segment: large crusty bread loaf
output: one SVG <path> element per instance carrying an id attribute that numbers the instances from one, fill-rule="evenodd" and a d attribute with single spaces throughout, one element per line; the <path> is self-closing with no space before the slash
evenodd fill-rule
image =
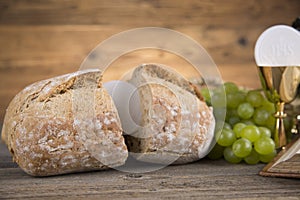
<path id="1" fill-rule="evenodd" d="M 136 159 L 147 162 L 169 164 L 179 164 L 191 162 L 198 160 L 206 155 L 213 140 L 215 123 L 214 117 L 211 109 L 199 98 L 198 94 L 193 85 L 179 74 L 164 66 L 153 64 L 145 64 L 136 68 L 133 73 L 132 78 L 128 81 L 136 86 L 140 95 L 142 115 L 141 126 L 136 133 L 126 136 L 126 140 L 127 146 L 130 152 L 134 152 L 133 154 Z"/>
<path id="2" fill-rule="evenodd" d="M 127 158 L 128 153 L 122 134 L 122 130 L 119 117 L 116 109 L 111 98 L 101 84 L 101 72 L 98 70 L 86 70 L 57 77 L 35 83 L 27 87 L 14 97 L 7 109 L 2 132 L 2 139 L 7 145 L 14 159 L 23 170 L 29 174 L 36 176 L 44 176 L 101 169 L 123 165 Z"/>

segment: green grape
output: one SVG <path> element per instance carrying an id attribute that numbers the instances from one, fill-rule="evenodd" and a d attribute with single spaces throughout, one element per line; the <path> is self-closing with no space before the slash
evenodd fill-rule
<path id="1" fill-rule="evenodd" d="M 212 91 L 211 91 L 207 88 L 201 88 L 200 92 L 204 99 L 207 103 L 207 104 L 211 105 L 211 97 Z"/>
<path id="2" fill-rule="evenodd" d="M 224 121 L 218 120 L 217 119 L 215 127 L 215 131 L 213 132 L 215 132 L 215 136 L 217 136 L 214 138 L 218 138 L 220 136 L 217 134 L 220 134 L 222 129 L 223 129 L 224 125 Z"/>
<path id="3" fill-rule="evenodd" d="M 247 156 L 251 153 L 252 149 L 252 144 L 249 140 L 244 138 L 241 138 L 237 140 L 233 143 L 232 148 L 232 150 L 237 157 L 243 158 Z"/>
<path id="4" fill-rule="evenodd" d="M 244 160 L 247 164 L 251 164 L 252 165 L 256 164 L 260 161 L 260 157 L 258 153 L 257 153 L 253 148 L 251 152 L 246 158 L 245 156 Z"/>
<path id="5" fill-rule="evenodd" d="M 230 121 L 228 120 L 232 117 L 238 117 L 237 110 L 235 109 L 229 109 L 227 108 L 226 116 L 225 120 L 228 121 Z"/>
<path id="6" fill-rule="evenodd" d="M 265 127 L 261 127 L 263 126 L 259 127 L 258 127 L 261 134 L 261 137 L 271 137 L 271 130 L 269 128 Z"/>
<path id="7" fill-rule="evenodd" d="M 239 91 L 235 93 L 235 97 L 236 101 L 240 102 L 238 103 L 240 104 L 244 102 L 245 102 L 246 97 L 246 93 L 242 91 Z"/>
<path id="8" fill-rule="evenodd" d="M 247 125 L 241 130 L 240 135 L 243 138 L 245 138 L 252 142 L 254 142 L 260 138 L 260 133 L 259 128 L 254 125 Z"/>
<path id="9" fill-rule="evenodd" d="M 221 132 L 220 136 L 217 139 L 217 143 L 222 146 L 226 147 L 232 145 L 234 141 L 235 143 L 236 138 L 235 135 L 232 130 L 225 129 L 224 128 Z"/>
<path id="10" fill-rule="evenodd" d="M 236 95 L 233 93 L 228 93 L 230 94 L 226 94 L 227 107 L 232 109 L 237 107 L 238 106 L 240 102 L 238 100 L 237 102 Z"/>
<path id="11" fill-rule="evenodd" d="M 264 163 L 268 163 L 274 159 L 274 158 L 277 154 L 276 150 L 274 149 L 270 154 L 262 155 L 260 153 L 259 157 L 260 161 Z"/>
<path id="12" fill-rule="evenodd" d="M 272 131 L 274 131 L 275 123 L 274 112 L 275 114 L 275 107 L 273 103 L 269 102 L 265 96 L 260 91 L 254 90 L 249 91 L 240 89 L 237 85 L 231 82 L 227 82 L 212 90 L 205 88 L 201 89 L 201 93 L 208 105 L 212 105 L 214 108 L 213 110 L 216 121 L 215 137 L 217 142 L 208 155 L 208 158 L 213 159 L 217 159 L 223 156 L 229 163 L 239 163 L 244 159 L 245 162 L 249 164 L 255 164 L 259 162 L 269 162 L 276 155 L 275 144 L 271 137 Z"/>
<path id="13" fill-rule="evenodd" d="M 224 159 L 230 163 L 236 164 L 241 162 L 242 160 L 242 158 L 237 157 L 233 152 L 231 148 L 232 147 L 226 147 L 223 154 L 224 155 Z"/>
<path id="14" fill-rule="evenodd" d="M 250 120 L 241 120 L 241 122 L 247 125 L 255 125 L 255 123 L 249 119 Z"/>
<path id="15" fill-rule="evenodd" d="M 235 126 L 233 125 L 237 123 L 241 120 L 240 119 L 239 117 L 231 117 L 228 119 L 228 123 L 232 126 Z"/>
<path id="16" fill-rule="evenodd" d="M 250 103 L 245 102 L 245 103 L 240 104 L 237 109 L 237 112 L 239 116 L 243 119 L 250 119 L 252 116 L 254 112 L 254 108 L 252 107 Z"/>
<path id="17" fill-rule="evenodd" d="M 275 148 L 275 144 L 274 142 L 271 138 L 267 137 L 261 137 L 261 138 L 256 141 L 255 141 L 254 145 L 254 149 L 260 154 L 265 155 L 269 154 L 273 152 Z"/>
<path id="18" fill-rule="evenodd" d="M 233 129 L 232 128 L 230 124 L 226 122 L 225 121 L 223 128 L 229 130 Z"/>
<path id="19" fill-rule="evenodd" d="M 262 105 L 262 101 L 264 98 L 262 94 L 258 91 L 252 90 L 254 91 L 250 91 L 247 93 L 246 100 L 248 102 L 254 107 L 258 107 Z"/>
<path id="20" fill-rule="evenodd" d="M 270 113 L 268 111 L 261 108 L 259 108 L 255 110 L 253 117 L 254 122 L 258 125 L 266 125 L 270 116 Z"/>
<path id="21" fill-rule="evenodd" d="M 232 93 L 236 93 L 239 89 L 237 85 L 235 83 L 231 82 L 228 82 L 224 83 L 224 86 L 226 94 Z"/>
<path id="22" fill-rule="evenodd" d="M 238 139 L 239 138 L 241 137 L 240 133 L 243 128 L 246 127 L 246 124 L 239 122 L 240 123 L 236 123 L 233 128 L 233 131 Z"/>
<path id="23" fill-rule="evenodd" d="M 226 148 L 219 145 L 216 143 L 215 145 L 210 152 L 209 151 L 208 158 L 209 158 L 213 160 L 219 159 L 222 158 L 224 149 Z"/>
<path id="24" fill-rule="evenodd" d="M 237 93 L 232 93 L 226 94 L 227 106 L 228 108 L 233 109 L 237 108 L 239 104 L 242 104 L 240 103 L 244 102 L 245 98 L 246 95 L 244 93 L 240 92 L 235 92 Z"/>
<path id="25" fill-rule="evenodd" d="M 275 117 L 271 115 L 271 117 L 270 115 L 265 125 L 263 125 L 271 130 L 271 132 L 275 129 L 275 125 L 276 121 Z"/>
<path id="26" fill-rule="evenodd" d="M 211 103 L 214 108 L 222 108 L 226 106 L 226 98 L 225 93 L 219 92 L 214 92 L 212 96 L 211 97 Z"/>
<path id="27" fill-rule="evenodd" d="M 220 108 L 214 108 L 213 111 L 214 116 L 217 121 L 219 120 L 224 121 L 224 119 L 226 115 L 226 109 L 224 108 L 218 107 Z"/>
<path id="28" fill-rule="evenodd" d="M 230 109 L 230 113 L 229 113 L 231 117 L 238 117 L 237 109 Z"/>
<path id="29" fill-rule="evenodd" d="M 261 108 L 268 111 L 269 113 L 274 114 L 275 112 L 275 107 L 274 103 L 271 102 L 266 99 L 262 102 L 262 104 Z"/>

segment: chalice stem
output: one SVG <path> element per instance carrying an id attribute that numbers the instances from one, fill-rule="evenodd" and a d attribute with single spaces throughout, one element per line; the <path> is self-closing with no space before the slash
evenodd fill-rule
<path id="1" fill-rule="evenodd" d="M 284 102 L 278 102 L 276 106 L 277 110 L 276 114 L 275 112 L 276 124 L 274 136 L 274 139 L 276 147 L 277 148 L 283 148 L 286 144 L 286 137 L 284 125 L 283 119 L 286 117 L 286 113 L 284 113 Z"/>

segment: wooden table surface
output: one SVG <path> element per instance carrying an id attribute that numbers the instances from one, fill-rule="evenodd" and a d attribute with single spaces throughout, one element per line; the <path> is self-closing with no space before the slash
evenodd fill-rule
<path id="1" fill-rule="evenodd" d="M 145 173 L 132 173 L 122 172 L 115 170 L 110 170 L 81 173 L 58 176 L 39 178 L 32 177 L 26 174 L 12 162 L 4 144 L 0 142 L 0 199 L 103 199 L 289 199 L 300 199 L 300 179 L 275 178 L 258 176 L 258 172 L 263 168 L 264 164 L 252 165 L 239 164 L 235 165 L 229 164 L 222 160 L 213 161 L 206 159 L 187 165 L 169 166 L 156 171 Z"/>
<path id="2" fill-rule="evenodd" d="M 224 81 L 232 81 L 242 86 L 253 88 L 260 87 L 259 80 L 253 54 L 255 42 L 260 34 L 267 28 L 276 24 L 290 24 L 300 13 L 300 5 L 299 0 L 230 1 L 216 0 L 191 0 L 187 1 L 177 0 L 157 0 L 153 1 L 133 0 L 100 1 L 96 0 L 76 0 L 72 1 L 50 0 L 39 1 L 33 0 L 0 0 L 0 126 L 3 120 L 6 108 L 13 97 L 29 83 L 78 70 L 81 63 L 91 50 L 101 42 L 113 35 L 126 30 L 139 27 L 160 27 L 169 28 L 187 35 L 203 46 L 215 61 Z M 261 177 L 257 173 L 265 166 L 261 164 L 252 166 L 243 164 L 233 165 L 227 163 L 223 160 L 213 161 L 205 159 L 192 164 L 176 166 L 170 166 L 153 172 L 140 174 L 133 174 L 111 170 L 74 174 L 44 178 L 35 178 L 27 175 L 13 163 L 4 143 L 0 142 L 0 199 L 64 199 L 155 199 L 159 198 L 176 199 L 300 199 L 300 181 L 296 179 L 274 178 Z M 120 75 L 120 69 L 135 66 L 144 62 L 158 62 L 172 66 L 188 78 L 194 76 L 193 72 L 187 69 L 189 64 L 184 60 L 166 52 L 151 50 L 133 52 L 125 55 L 112 63 L 112 70 L 106 75 L 105 79 L 117 79 Z"/>

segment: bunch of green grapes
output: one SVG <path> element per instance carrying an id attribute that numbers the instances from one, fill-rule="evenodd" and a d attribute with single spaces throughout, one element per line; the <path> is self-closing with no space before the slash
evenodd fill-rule
<path id="1" fill-rule="evenodd" d="M 267 163 L 271 161 L 276 154 L 275 144 L 271 133 L 274 132 L 275 122 L 274 114 L 275 110 L 274 104 L 267 100 L 260 90 L 247 90 L 241 89 L 235 84 L 227 81 L 223 86 L 210 91 L 207 89 L 202 89 L 202 94 L 207 102 L 214 107 L 214 113 L 218 124 L 220 119 L 218 117 L 219 114 L 226 111 L 225 120 L 223 128 L 217 129 L 215 134 L 216 140 L 216 144 L 208 155 L 209 158 L 216 159 L 223 157 L 227 161 L 231 163 L 240 163 L 242 160 L 248 164 L 256 164 L 260 162 Z M 221 102 L 226 100 L 226 106 L 223 102 L 227 109 L 222 109 Z M 222 94 L 221 89 L 223 89 L 223 96 Z"/>

